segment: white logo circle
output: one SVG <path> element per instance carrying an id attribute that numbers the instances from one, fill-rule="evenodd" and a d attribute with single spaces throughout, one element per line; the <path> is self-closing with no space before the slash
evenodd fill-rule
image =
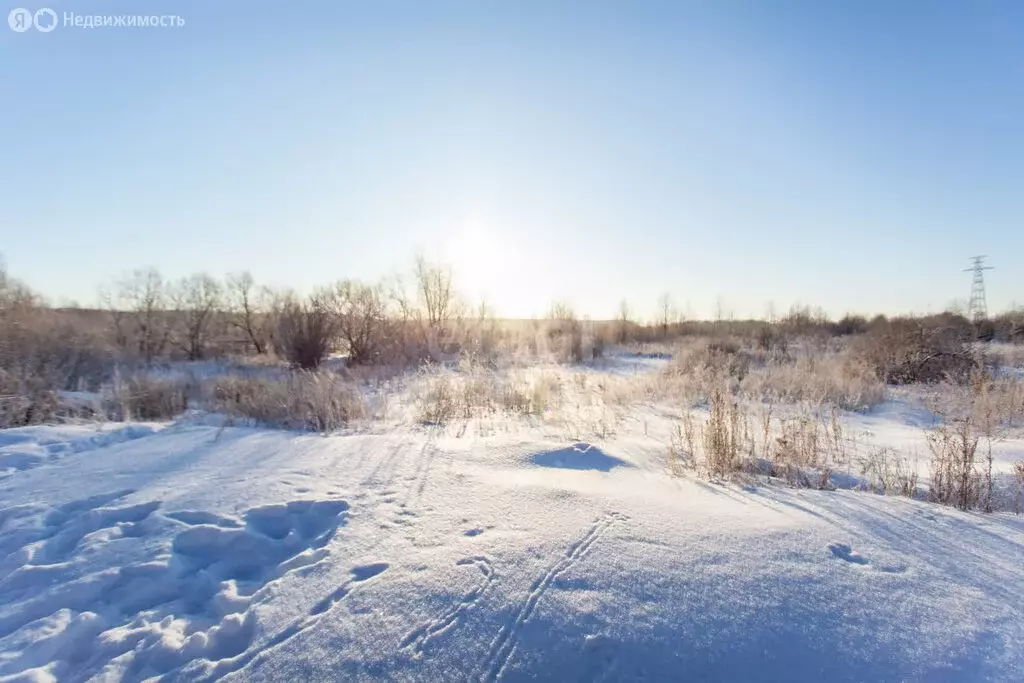
<path id="1" fill-rule="evenodd" d="M 57 16 L 55 11 L 49 8 L 43 8 L 36 11 L 33 18 L 33 22 L 36 29 L 44 34 L 52 31 L 57 27 Z M 47 21 L 40 21 L 41 17 L 50 19 Z"/>
<path id="2" fill-rule="evenodd" d="M 33 24 L 33 18 L 32 14 L 29 10 L 22 8 L 14 8 L 9 14 L 8 21 L 10 28 L 16 32 L 24 32 L 30 29 Z"/>

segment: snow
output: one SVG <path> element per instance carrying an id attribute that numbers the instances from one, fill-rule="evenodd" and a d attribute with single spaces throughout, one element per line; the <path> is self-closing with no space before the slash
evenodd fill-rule
<path id="1" fill-rule="evenodd" d="M 0 681 L 405 680 L 446 681 L 788 680 L 1019 680 L 1024 660 L 1024 521 L 1008 513 L 965 513 L 919 501 L 847 490 L 818 491 L 759 484 L 720 484 L 666 474 L 669 410 L 656 406 L 634 411 L 604 438 L 575 439 L 572 430 L 531 418 L 439 428 L 395 423 L 386 429 L 325 436 L 220 424 L 217 419 L 185 419 L 166 425 L 30 427 L 0 432 L 0 456 L 7 475 L 0 479 Z M 923 443 L 922 415 L 898 402 L 849 419 L 850 431 L 871 431 L 873 442 L 905 447 Z M 658 360 L 626 358 L 582 371 L 615 375 Z M 1022 441 L 1000 442 L 1001 463 L 1023 455 Z"/>
<path id="2" fill-rule="evenodd" d="M 120 442 L 147 436 L 162 428 L 161 424 L 138 423 L 127 425 L 102 423 L 95 425 L 66 425 L 8 429 L 0 431 L 0 480 L 16 471 L 25 470 L 75 454 Z"/>

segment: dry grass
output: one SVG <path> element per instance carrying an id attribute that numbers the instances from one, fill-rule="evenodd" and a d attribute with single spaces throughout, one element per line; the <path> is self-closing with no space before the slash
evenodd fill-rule
<path id="1" fill-rule="evenodd" d="M 817 405 L 781 406 L 768 402 L 749 402 L 729 392 L 727 383 L 711 393 L 707 418 L 695 417 L 695 412 L 686 410 L 670 436 L 669 453 L 670 470 L 677 474 L 686 468 L 692 468 L 713 479 L 720 479 L 743 473 L 781 479 L 794 486 L 826 489 L 833 487 L 831 474 L 841 468 L 849 469 L 857 449 L 854 437 L 846 434 L 838 409 L 823 410 Z"/>
<path id="2" fill-rule="evenodd" d="M 830 405 L 846 410 L 862 410 L 885 401 L 885 387 L 873 370 L 864 363 L 839 355 L 827 355 L 820 358 L 809 356 L 800 358 L 791 364 L 769 364 L 752 370 L 741 382 L 741 391 L 748 398 L 758 400 L 769 400 L 786 403 L 810 403 L 816 405 Z"/>
<path id="3" fill-rule="evenodd" d="M 884 495 L 894 494 L 909 497 L 915 497 L 918 491 L 918 478 L 917 463 L 903 456 L 892 447 L 871 448 L 866 455 L 860 458 L 860 473 L 866 489 Z"/>
<path id="4" fill-rule="evenodd" d="M 215 380 L 212 389 L 212 407 L 231 416 L 248 418 L 263 424 L 290 429 L 330 432 L 345 427 L 350 421 L 366 416 L 365 398 L 356 386 L 334 373 L 324 370 L 290 372 L 284 379 L 276 380 L 228 376 Z"/>
<path id="5" fill-rule="evenodd" d="M 198 387 L 189 380 L 159 378 L 143 374 L 137 374 L 124 379 L 116 377 L 114 383 L 105 392 L 108 417 L 120 421 L 143 420 L 163 420 L 175 418 L 186 411 L 190 404 L 189 397 L 194 394 Z"/>
<path id="6" fill-rule="evenodd" d="M 990 363 L 998 368 L 1005 368 L 1024 369 L 1024 344 L 1015 344 L 994 342 L 986 345 L 979 349 L 983 351 Z"/>
<path id="7" fill-rule="evenodd" d="M 453 421 L 500 415 L 541 416 L 559 399 L 560 387 L 557 376 L 553 372 L 541 370 L 532 372 L 514 369 L 501 373 L 480 365 L 464 363 L 460 373 L 433 366 L 422 369 L 418 374 L 414 395 L 417 421 L 431 425 L 444 425 Z"/>
<path id="8" fill-rule="evenodd" d="M 930 487 L 930 499 L 936 502 L 966 510 L 976 507 L 982 499 L 982 478 L 975 468 L 979 438 L 971 417 L 955 418 L 950 424 L 939 425 L 927 435 L 928 448 L 932 452 Z"/>
<path id="9" fill-rule="evenodd" d="M 1014 495 L 1014 510 L 1015 514 L 1021 514 L 1022 508 L 1022 499 L 1024 499 L 1024 460 L 1014 463 L 1013 471 Z"/>
<path id="10" fill-rule="evenodd" d="M 739 454 L 745 439 L 744 421 L 738 404 L 725 388 L 720 387 L 712 393 L 710 403 L 710 415 L 700 431 L 703 448 L 703 468 L 710 478 L 723 478 L 744 468 Z"/>
<path id="11" fill-rule="evenodd" d="M 885 401 L 885 386 L 867 364 L 852 357 L 848 344 L 818 345 L 808 343 L 801 345 L 792 344 L 784 351 L 778 349 L 764 350 L 737 340 L 693 340 L 679 346 L 670 363 L 662 372 L 645 380 L 645 386 L 636 388 L 636 397 L 655 400 L 665 398 L 688 405 L 696 405 L 709 401 L 713 393 L 724 383 L 732 393 L 754 402 L 810 404 L 824 409 L 833 406 L 846 410 L 862 410 Z"/>

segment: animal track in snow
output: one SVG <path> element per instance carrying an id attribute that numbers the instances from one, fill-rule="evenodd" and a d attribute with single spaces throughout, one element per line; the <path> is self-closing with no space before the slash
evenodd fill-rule
<path id="1" fill-rule="evenodd" d="M 535 580 L 526 598 L 520 606 L 512 622 L 504 625 L 493 642 L 487 657 L 484 662 L 484 669 L 480 679 L 484 681 L 495 681 L 501 677 L 515 650 L 523 624 L 531 618 L 539 602 L 554 581 L 574 566 L 587 555 L 593 546 L 610 527 L 619 522 L 628 521 L 628 516 L 617 512 L 611 512 L 600 517 L 591 524 L 584 535 L 572 543 L 564 555 L 542 575 Z"/>
<path id="2" fill-rule="evenodd" d="M 267 642 L 240 653 L 233 657 L 223 659 L 216 664 L 204 680 L 215 680 L 229 673 L 240 670 L 259 657 L 274 650 L 301 633 L 317 625 L 320 621 L 334 606 L 347 597 L 359 586 L 377 577 L 389 568 L 389 564 L 385 562 L 375 562 L 354 567 L 350 571 L 350 579 L 315 604 L 310 610 L 308 616 L 298 618 L 271 638 Z"/>
<path id="3" fill-rule="evenodd" d="M 457 625 L 459 619 L 464 613 L 478 603 L 481 598 L 494 581 L 494 573 L 489 559 L 481 555 L 460 560 L 456 564 L 460 566 L 472 566 L 479 570 L 482 575 L 472 589 L 466 593 L 460 601 L 443 614 L 436 618 L 428 621 L 408 634 L 401 643 L 401 648 L 410 652 L 414 658 L 418 659 L 422 657 L 429 642 L 442 636 Z"/>

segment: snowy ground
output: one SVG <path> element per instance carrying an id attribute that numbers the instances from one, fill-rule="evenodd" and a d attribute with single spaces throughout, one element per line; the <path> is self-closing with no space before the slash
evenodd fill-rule
<path id="1" fill-rule="evenodd" d="M 576 444 L 571 429 L 525 418 L 501 427 L 483 421 L 448 429 L 401 426 L 324 437 L 264 429 L 221 426 L 219 418 L 191 418 L 168 426 L 42 427 L 0 431 L 0 680 L 335 680 L 512 681 L 723 680 L 754 681 L 1020 680 L 1024 659 L 1024 521 L 1009 514 L 962 513 L 919 501 L 855 492 L 714 484 L 666 474 L 669 410 L 654 406 L 632 412 L 603 438 Z M 895 403 L 852 420 L 876 441 L 908 449 L 924 442 L 917 412 Z M 616 375 L 647 371 L 658 359 L 624 358 L 585 372 Z M 1000 463 L 1024 457 L 1024 442 L 999 443 Z"/>

